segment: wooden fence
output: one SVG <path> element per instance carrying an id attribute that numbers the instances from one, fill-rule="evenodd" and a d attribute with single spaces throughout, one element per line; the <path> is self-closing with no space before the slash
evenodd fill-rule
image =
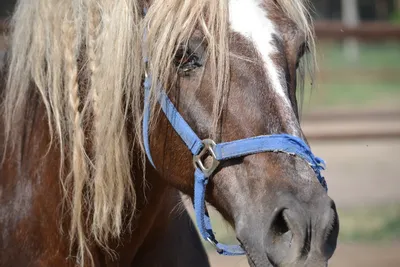
<path id="1" fill-rule="evenodd" d="M 317 21 L 315 24 L 315 31 L 318 38 L 325 39 L 336 39 L 334 40 L 343 39 L 349 37 L 353 37 L 358 39 L 367 40 L 372 40 L 391 39 L 400 40 L 400 25 L 396 25 L 385 22 L 364 22 L 355 28 L 351 27 L 347 27 L 343 25 L 340 21 Z M 4 20 L 0 20 L 0 33 L 4 33 L 7 28 L 7 24 Z"/>
<path id="2" fill-rule="evenodd" d="M 316 141 L 335 141 L 350 140 L 375 139 L 400 140 L 400 109 L 378 109 L 370 110 L 322 110 L 304 114 L 302 121 L 302 128 L 309 140 Z"/>
<path id="3" fill-rule="evenodd" d="M 351 37 L 361 40 L 366 41 L 396 40 L 400 40 L 400 25 L 383 22 L 364 22 L 360 24 L 356 27 L 348 27 L 344 25 L 340 22 L 330 21 L 317 21 L 315 24 L 315 30 L 316 34 L 319 39 L 330 39 L 339 40 Z"/>

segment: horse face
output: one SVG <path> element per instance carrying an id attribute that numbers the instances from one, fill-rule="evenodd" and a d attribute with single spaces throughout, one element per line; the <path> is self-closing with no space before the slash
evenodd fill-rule
<path id="1" fill-rule="evenodd" d="M 305 161 L 294 156 L 281 153 L 261 153 L 223 162 L 213 176 L 207 189 L 207 199 L 235 228 L 237 237 L 245 249 L 251 266 L 325 266 L 336 248 L 339 224 L 335 205 L 318 181 L 314 172 Z M 229 6 L 230 42 L 230 79 L 228 89 L 224 92 L 225 99 L 217 133 L 217 142 L 226 142 L 261 135 L 285 133 L 305 138 L 299 124 L 296 96 L 296 71 L 299 61 L 307 49 L 305 34 L 290 20 L 286 17 L 276 1 L 240 0 L 230 0 Z M 205 53 L 207 46 L 200 32 L 195 32 L 189 43 L 177 55 L 177 66 L 180 76 L 175 86 L 171 87 L 170 95 L 179 111 L 200 138 L 210 138 L 213 126 L 213 101 L 217 96 L 212 83 L 208 78 L 213 74 L 207 62 Z M 193 195 L 193 167 L 190 153 L 163 116 L 162 116 L 151 139 L 153 148 L 160 153 L 153 153 L 155 162 L 165 178 L 174 186 L 189 195 Z"/>

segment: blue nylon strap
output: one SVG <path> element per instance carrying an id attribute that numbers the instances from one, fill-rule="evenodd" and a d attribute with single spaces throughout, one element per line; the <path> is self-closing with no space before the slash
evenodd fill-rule
<path id="1" fill-rule="evenodd" d="M 263 152 L 281 152 L 299 156 L 309 163 L 322 186 L 327 190 L 326 182 L 321 173 L 324 168 L 324 163 L 322 159 L 314 156 L 309 147 L 303 140 L 297 137 L 285 134 L 260 136 L 229 142 L 217 144 L 214 149 L 217 161 L 225 160 Z M 212 243 L 215 247 L 218 253 L 224 255 L 241 255 L 245 254 L 244 250 L 239 245 L 226 245 L 222 244 L 217 241 L 213 232 L 210 219 L 206 211 L 205 200 L 206 187 L 209 180 L 200 169 L 196 168 L 195 172 L 194 201 L 194 206 L 196 217 L 196 222 L 200 233 L 204 239 Z M 191 128 L 179 113 L 164 91 L 160 87 L 158 100 L 164 113 L 174 129 L 189 149 L 193 155 L 198 155 L 203 147 L 202 142 Z M 151 156 L 149 140 L 150 100 L 151 77 L 146 77 L 144 84 L 145 91 L 144 104 L 143 133 L 144 145 L 147 156 L 152 165 L 155 167 Z"/>
<path id="2" fill-rule="evenodd" d="M 177 110 L 171 101 L 163 90 L 159 90 L 159 97 L 158 102 L 159 102 L 164 113 L 174 129 L 189 149 L 193 155 L 197 155 L 200 151 L 203 145 L 202 142 L 183 118 Z M 145 108 L 147 108 L 144 113 L 143 128 L 146 124 L 146 134 L 144 130 L 143 133 L 144 137 L 145 143 L 144 141 L 147 155 L 150 155 L 149 143 L 148 138 L 148 128 L 150 113 L 149 101 L 151 84 L 151 76 L 146 77 L 144 85 L 145 89 Z"/>
<path id="3" fill-rule="evenodd" d="M 260 136 L 229 142 L 217 144 L 214 150 L 217 160 L 221 161 L 253 154 L 265 152 L 281 152 L 301 157 L 308 162 L 316 174 L 319 181 L 327 191 L 327 184 L 320 172 L 325 169 L 325 163 L 322 159 L 315 157 L 310 148 L 301 138 L 286 134 L 276 134 L 274 135 L 270 135 Z"/>
<path id="4" fill-rule="evenodd" d="M 301 139 L 297 137 L 286 134 L 276 134 L 274 135 L 268 135 L 253 137 L 245 139 L 222 143 L 217 144 L 214 151 L 216 156 L 217 160 L 225 160 L 268 151 L 272 151 L 276 152 L 280 151 L 299 156 L 303 158 L 308 162 L 317 164 L 314 157 L 307 144 Z"/>
<path id="5" fill-rule="evenodd" d="M 271 135 L 254 137 L 235 141 L 217 144 L 214 150 L 217 161 L 225 160 L 263 152 L 282 152 L 301 157 L 308 162 L 316 174 L 319 181 L 324 188 L 327 189 L 326 183 L 320 172 L 324 169 L 324 164 L 323 160 L 314 156 L 309 147 L 303 140 L 297 137 L 285 134 Z M 211 222 L 205 207 L 205 197 L 206 187 L 209 180 L 200 169 L 196 168 L 195 172 L 194 201 L 194 206 L 196 217 L 196 221 L 200 233 L 204 239 L 214 244 L 219 254 L 226 255 L 241 255 L 245 254 L 244 250 L 238 245 L 226 245 L 222 244 L 217 241 L 213 232 Z M 179 113 L 164 91 L 160 90 L 160 95 L 158 100 L 164 113 L 174 129 L 184 142 L 193 155 L 198 155 L 203 147 L 202 142 Z M 144 144 L 147 156 L 152 165 L 154 166 L 150 151 L 149 141 L 149 137 L 150 99 L 151 77 L 146 77 L 144 85 L 145 89 L 145 97 L 143 127 L 143 132 Z"/>
<path id="6" fill-rule="evenodd" d="M 207 212 L 206 213 L 205 198 L 206 187 L 209 180 L 200 169 L 196 168 L 194 176 L 195 176 L 194 208 L 196 217 L 196 222 L 199 229 L 200 234 L 204 239 L 214 243 L 218 253 L 222 255 L 232 256 L 237 255 L 244 255 L 245 253 L 241 246 L 237 245 L 226 245 L 222 244 L 217 241 L 213 232 L 211 222 Z"/>
<path id="7" fill-rule="evenodd" d="M 195 177 L 194 208 L 196 216 L 196 222 L 200 233 L 205 240 L 214 242 L 218 253 L 224 255 L 241 255 L 245 254 L 244 250 L 238 245 L 226 245 L 219 243 L 216 239 L 212 230 L 211 222 L 205 208 L 205 197 L 206 187 L 208 180 L 200 170 L 196 168 Z M 160 90 L 159 102 L 164 113 L 172 126 L 190 150 L 193 155 L 199 154 L 201 149 L 203 146 L 202 142 L 193 131 L 176 109 L 166 94 Z M 149 107 L 150 99 L 151 78 L 147 77 L 144 82 L 145 92 L 144 108 L 143 129 L 143 137 L 146 154 L 151 164 L 155 167 L 150 151 L 149 136 L 150 106 Z"/>

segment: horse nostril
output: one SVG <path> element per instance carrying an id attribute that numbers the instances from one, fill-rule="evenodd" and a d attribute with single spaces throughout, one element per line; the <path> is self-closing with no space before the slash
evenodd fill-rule
<path id="1" fill-rule="evenodd" d="M 266 248 L 267 256 L 269 260 L 273 266 L 280 266 L 287 258 L 290 253 L 292 245 L 293 237 L 293 232 L 291 220 L 288 214 L 289 210 L 285 209 L 281 209 L 276 212 L 273 217 L 267 237 L 267 241 Z"/>
<path id="2" fill-rule="evenodd" d="M 325 253 L 329 259 L 332 256 L 336 248 L 339 231 L 339 220 L 335 205 L 332 201 L 330 212 L 331 219 L 330 222 L 331 223 L 327 230 L 325 240 Z"/>
<path id="3" fill-rule="evenodd" d="M 274 218 L 271 224 L 271 233 L 273 236 L 274 241 L 279 241 L 276 239 L 282 238 L 285 234 L 289 232 L 289 227 L 284 214 L 285 209 L 283 209 L 279 211 Z"/>

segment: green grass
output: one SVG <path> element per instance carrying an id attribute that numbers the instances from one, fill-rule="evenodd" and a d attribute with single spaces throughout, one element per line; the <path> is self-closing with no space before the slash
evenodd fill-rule
<path id="1" fill-rule="evenodd" d="M 365 84 L 361 83 L 357 84 L 343 83 L 344 84 L 334 83 L 322 84 L 312 91 L 308 90 L 305 91 L 304 102 L 304 106 L 305 110 L 317 108 L 329 108 L 333 107 L 340 108 L 351 108 L 382 107 L 400 107 L 400 84 L 394 83 L 377 82 L 375 83 L 371 83 Z"/>
<path id="2" fill-rule="evenodd" d="M 343 52 L 341 44 L 335 43 L 325 43 L 319 45 L 319 70 L 320 75 L 317 75 L 316 86 L 311 92 L 310 87 L 306 88 L 304 99 L 304 109 L 323 108 L 327 107 L 332 108 L 352 108 L 385 107 L 400 107 L 400 43 L 360 44 L 360 53 L 358 61 L 354 62 L 347 60 Z"/>
<path id="3" fill-rule="evenodd" d="M 355 62 L 349 61 L 345 56 L 342 49 L 342 45 L 338 43 L 328 44 L 321 44 L 318 48 L 318 53 L 317 57 L 321 67 L 329 69 L 357 69 L 372 70 L 387 69 L 391 68 L 400 69 L 400 42 L 388 42 L 386 43 L 361 43 L 359 47 L 359 59 Z"/>
<path id="4" fill-rule="evenodd" d="M 396 241 L 400 240 L 400 205 L 389 205 L 385 206 L 369 208 L 364 208 L 345 210 L 339 211 L 339 215 L 341 227 L 340 232 L 340 240 L 346 242 L 350 241 L 353 242 L 373 242 Z"/>
<path id="5" fill-rule="evenodd" d="M 396 24 L 400 24 L 400 11 L 395 11 L 391 16 L 391 21 Z"/>

